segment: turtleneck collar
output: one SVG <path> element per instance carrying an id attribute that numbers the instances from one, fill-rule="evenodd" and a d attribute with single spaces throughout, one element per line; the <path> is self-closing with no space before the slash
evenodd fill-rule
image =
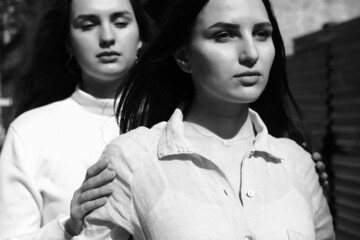
<path id="1" fill-rule="evenodd" d="M 72 94 L 71 98 L 74 100 L 83 107 L 89 111 L 99 115 L 112 116 L 114 115 L 114 99 L 104 99 L 96 98 L 93 96 L 83 91 L 77 86 L 76 91 Z"/>

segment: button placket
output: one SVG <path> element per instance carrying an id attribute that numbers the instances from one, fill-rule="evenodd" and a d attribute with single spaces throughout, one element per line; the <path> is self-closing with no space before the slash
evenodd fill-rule
<path id="1" fill-rule="evenodd" d="M 242 199 L 246 199 L 244 198 L 250 199 L 254 197 L 255 197 L 255 191 L 251 188 L 251 184 L 248 178 L 248 175 L 252 175 L 249 172 L 248 164 L 251 162 L 247 161 L 252 158 L 254 154 L 254 150 L 250 150 L 244 159 L 242 163 L 241 178 L 242 183 L 241 190 Z"/>

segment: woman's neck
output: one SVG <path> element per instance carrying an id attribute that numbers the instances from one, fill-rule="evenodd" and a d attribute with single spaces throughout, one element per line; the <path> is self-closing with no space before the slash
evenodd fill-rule
<path id="1" fill-rule="evenodd" d="M 84 75 L 82 81 L 79 86 L 81 90 L 91 95 L 96 98 L 105 99 L 114 98 L 116 90 L 120 85 L 124 78 L 122 77 L 117 78 L 113 79 L 98 79 L 85 75 L 87 74 L 82 74 Z"/>
<path id="2" fill-rule="evenodd" d="M 188 110 L 185 117 L 185 121 L 191 122 L 199 125 L 206 129 L 215 134 L 219 137 L 223 139 L 231 139 L 235 137 L 242 137 L 242 135 L 247 136 L 251 130 L 251 124 L 245 128 L 243 128 L 245 123 L 248 118 L 249 113 L 249 109 L 248 104 L 239 104 L 206 103 L 199 101 L 194 101 Z"/>

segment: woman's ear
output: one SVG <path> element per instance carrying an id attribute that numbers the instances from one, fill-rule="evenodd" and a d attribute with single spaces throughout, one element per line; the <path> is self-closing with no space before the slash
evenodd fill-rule
<path id="1" fill-rule="evenodd" d="M 140 40 L 139 39 L 137 50 L 140 50 L 142 48 L 143 44 L 144 43 Z"/>
<path id="2" fill-rule="evenodd" d="M 192 68 L 190 63 L 185 53 L 185 52 L 184 48 L 182 48 L 174 53 L 174 58 L 177 64 L 182 70 L 183 71 L 187 73 L 192 73 Z"/>

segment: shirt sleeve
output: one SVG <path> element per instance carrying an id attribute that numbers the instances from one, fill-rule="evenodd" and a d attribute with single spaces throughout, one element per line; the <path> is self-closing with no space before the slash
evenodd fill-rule
<path id="1" fill-rule="evenodd" d="M 302 180 L 307 187 L 310 195 L 311 199 L 315 229 L 316 239 L 319 240 L 331 240 L 335 239 L 335 234 L 333 226 L 333 221 L 325 195 L 323 194 L 323 190 L 319 183 L 319 177 L 315 169 L 315 164 L 311 158 L 311 155 L 302 148 L 296 144 L 295 148 L 296 154 L 293 154 L 293 156 L 297 156 L 295 160 L 295 168 L 297 172 L 297 177 Z"/>
<path id="2" fill-rule="evenodd" d="M 315 166 L 316 165 L 312 164 L 305 176 L 305 180 L 308 184 L 309 191 L 312 197 L 312 201 L 314 212 L 314 219 L 315 227 L 316 239 L 323 240 L 335 240 L 335 234 L 333 226 L 333 220 L 329 208 L 327 201 L 323 193 L 323 190 L 319 183 L 319 177 L 315 170 Z"/>
<path id="3" fill-rule="evenodd" d="M 110 160 L 109 168 L 115 170 L 117 176 L 114 181 L 114 189 L 112 195 L 108 197 L 108 201 L 104 206 L 93 211 L 84 219 L 84 228 L 81 234 L 72 239 L 81 240 L 113 239 L 128 240 L 133 233 L 130 219 L 131 203 L 131 191 L 132 171 L 131 166 L 126 162 L 131 162 L 127 155 L 126 157 L 120 147 L 116 147 L 109 145 L 104 151 L 100 159 L 106 158 Z"/>
<path id="4" fill-rule="evenodd" d="M 0 163 L 0 239 L 35 239 L 33 240 L 50 239 L 70 239 L 70 237 L 65 231 L 60 222 L 60 216 L 42 227 L 42 199 L 41 194 L 33 177 L 36 173 L 37 165 L 37 161 L 33 161 L 32 157 L 17 131 L 10 125 L 1 154 Z"/>

